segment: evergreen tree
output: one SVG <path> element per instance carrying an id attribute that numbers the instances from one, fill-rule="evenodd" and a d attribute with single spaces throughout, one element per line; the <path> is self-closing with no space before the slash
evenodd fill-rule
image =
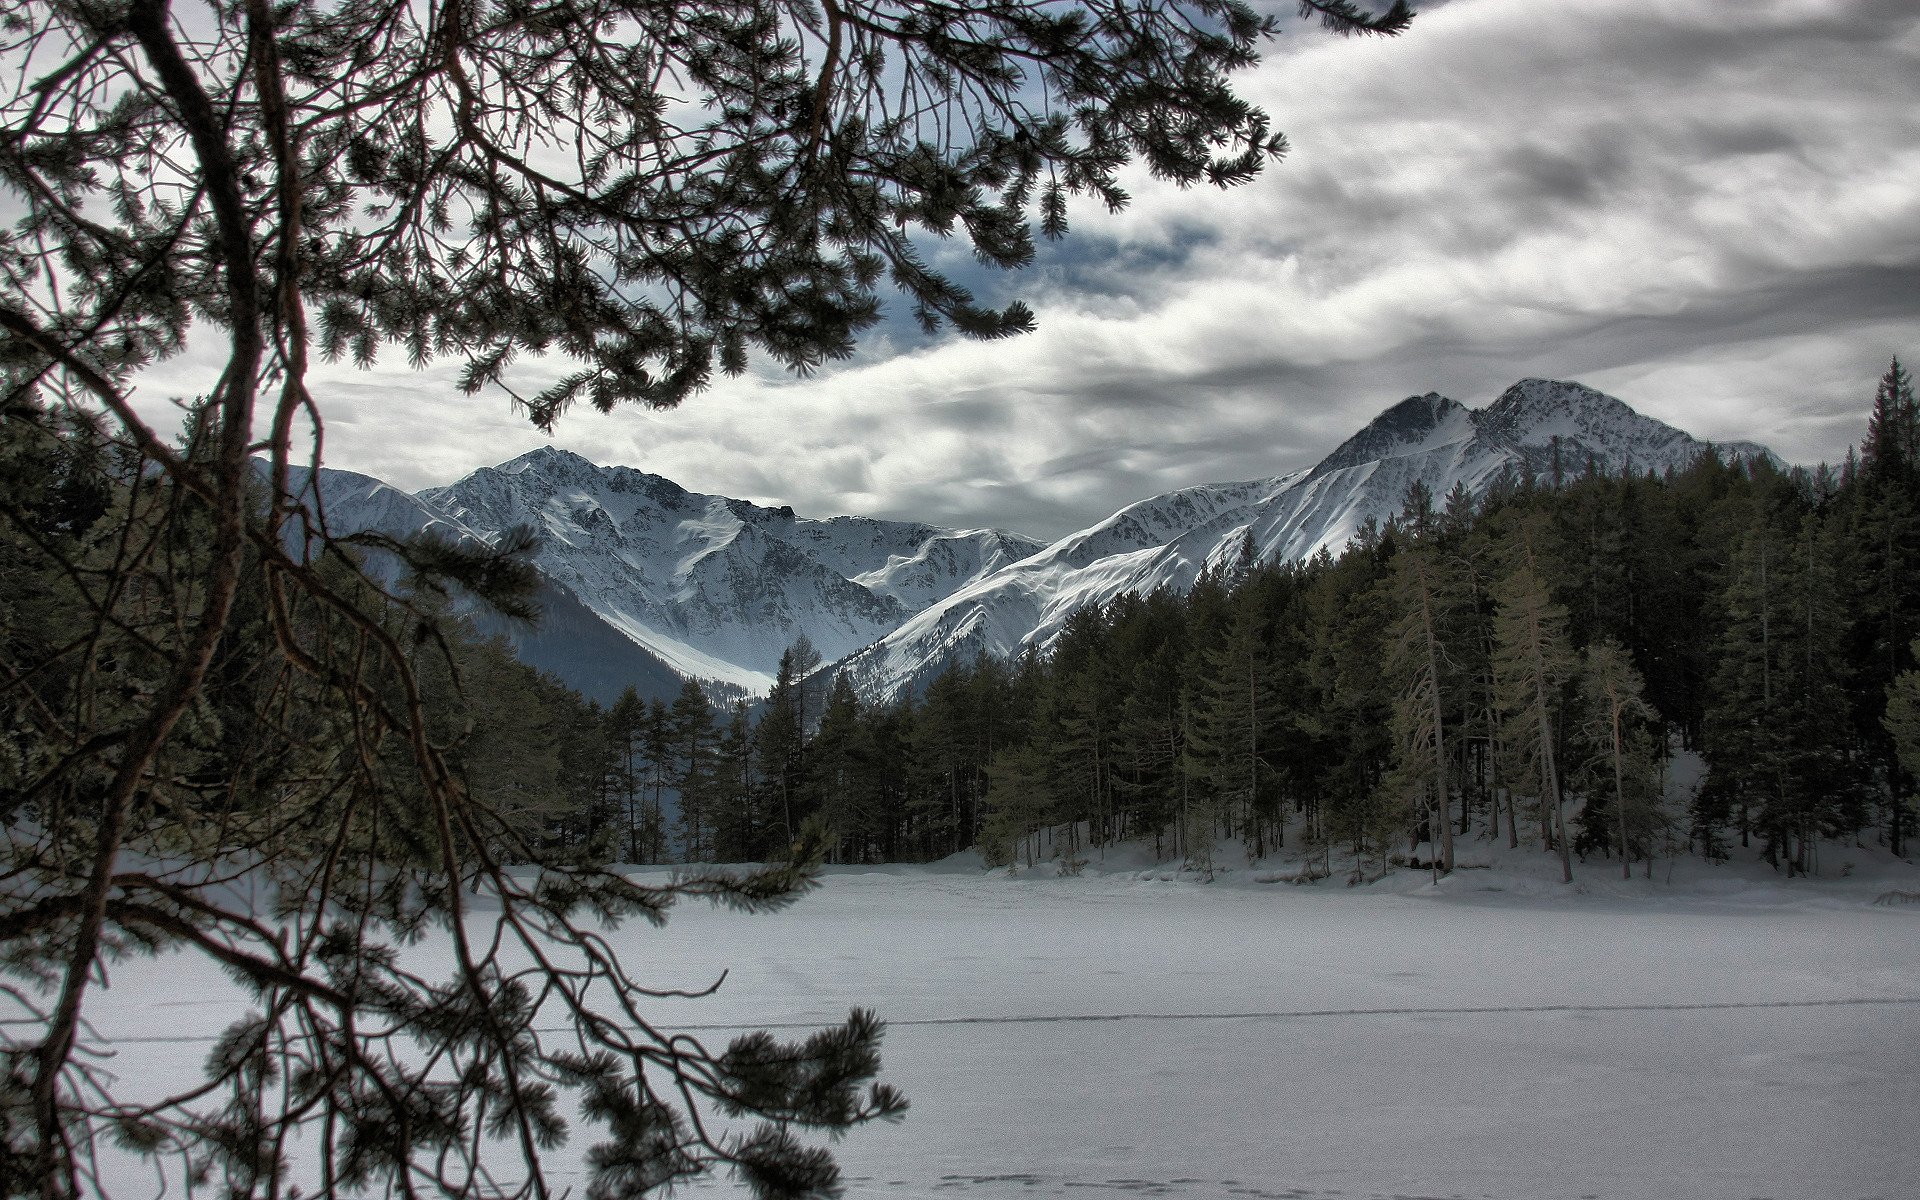
<path id="1" fill-rule="evenodd" d="M 1385 605 L 1398 617 L 1388 634 L 1386 668 L 1398 687 L 1393 708 L 1394 777 L 1389 791 L 1408 800 L 1412 810 L 1424 812 L 1439 871 L 1453 871 L 1452 778 L 1446 735 L 1453 718 L 1448 699 L 1458 673 L 1449 646 L 1460 609 L 1460 588 L 1452 570 L 1429 536 L 1404 547 L 1394 560 L 1392 573 L 1385 581 Z"/>
<path id="2" fill-rule="evenodd" d="M 980 843 L 983 856 L 989 865 L 1013 864 L 1022 858 L 1029 869 L 1035 865 L 1037 833 L 1054 822 L 1054 802 L 1050 790 L 1048 757 L 1037 746 L 1023 746 L 1000 754 L 989 769 L 989 784 L 985 799 L 986 814 Z"/>
<path id="3" fill-rule="evenodd" d="M 971 752 L 966 730 L 970 722 L 966 669 L 950 668 L 932 681 L 912 727 L 913 781 L 908 810 L 923 857 L 934 858 L 957 852 L 971 841 L 972 810 L 976 786 L 976 772 L 983 766 Z"/>
<path id="4" fill-rule="evenodd" d="M 738 700 L 729 707 L 727 723 L 716 750 L 712 817 L 714 857 L 720 862 L 748 862 L 761 857 L 766 848 L 762 815 L 755 801 L 757 779 L 754 768 L 754 738 L 748 701 Z"/>
<path id="5" fill-rule="evenodd" d="M 1163 846 L 1188 782 L 1179 776 L 1184 752 L 1184 707 L 1189 663 L 1188 602 L 1163 588 L 1144 597 L 1122 598 L 1107 609 L 1112 622 L 1110 653 L 1115 680 L 1120 681 L 1110 780 L 1114 822 L 1101 840 L 1152 835 L 1157 847 Z M 1237 559 L 1251 563 L 1251 551 L 1244 538 Z"/>
<path id="6" fill-rule="evenodd" d="M 1115 788 L 1125 823 L 1122 836 L 1153 837 L 1156 857 L 1162 853 L 1190 781 L 1183 774 L 1186 752 L 1184 646 L 1171 642 L 1155 649 L 1146 659 L 1135 664 L 1132 681 L 1126 690 L 1119 721 L 1118 744 L 1121 758 L 1116 771 Z"/>
<path id="7" fill-rule="evenodd" d="M 674 747 L 669 708 L 664 701 L 656 698 L 648 707 L 644 740 L 647 775 L 648 808 L 642 818 L 640 828 L 647 837 L 644 861 L 652 863 L 664 862 L 668 859 L 671 823 L 668 816 L 668 794 L 673 787 L 674 769 Z"/>
<path id="8" fill-rule="evenodd" d="M 1249 843 L 1249 854 L 1264 855 L 1270 825 L 1275 846 L 1283 845 L 1283 829 L 1274 819 L 1274 782 L 1269 760 L 1276 752 L 1277 700 L 1265 642 L 1265 619 L 1254 590 L 1244 584 L 1233 594 L 1230 622 L 1219 645 L 1201 648 L 1196 678 L 1192 681 L 1186 735 L 1186 761 L 1206 794 L 1226 817 L 1226 828 L 1239 830 Z"/>
<path id="9" fill-rule="evenodd" d="M 815 798 L 809 775 L 807 755 L 808 673 L 819 666 L 819 655 L 803 636 L 782 654 L 765 711 L 755 731 L 755 757 L 773 837 L 764 848 L 775 851 L 766 857 L 781 857 L 777 850 L 797 843 L 803 823 L 813 813 Z"/>
<path id="10" fill-rule="evenodd" d="M 1540 557 L 1535 544 L 1542 536 L 1539 524 L 1523 524 L 1515 533 L 1514 564 L 1495 589 L 1494 670 L 1506 720 L 1501 739 L 1521 760 L 1537 769 L 1538 797 L 1546 846 L 1559 849 L 1565 882 L 1572 880 L 1571 849 L 1567 837 L 1556 748 L 1561 686 L 1572 671 L 1572 652 L 1567 640 L 1567 610 L 1554 601 L 1539 570 Z"/>
<path id="11" fill-rule="evenodd" d="M 1869 418 L 1866 440 L 1862 447 L 1860 459 L 1864 471 L 1896 479 L 1905 477 L 1920 469 L 1920 405 L 1917 406 L 1911 376 L 1895 357 L 1878 384 Z"/>
<path id="12" fill-rule="evenodd" d="M 1849 672 L 1846 685 L 1856 730 L 1877 780 L 1887 818 L 1889 845 L 1898 855 L 1912 835 L 1900 797 L 1912 790 L 1914 777 L 1899 759 L 1885 733 L 1884 706 L 1894 679 L 1917 664 L 1910 647 L 1920 632 L 1920 454 L 1910 452 L 1920 432 L 1911 379 L 1896 359 L 1877 387 L 1866 440 L 1862 445 L 1856 486 L 1835 505 L 1845 530 L 1841 553 L 1851 618 L 1846 653 Z"/>
<path id="13" fill-rule="evenodd" d="M 1049 744 L 1054 766 L 1055 793 L 1068 841 L 1066 861 L 1077 860 L 1083 822 L 1095 837 L 1103 837 L 1114 808 L 1115 779 L 1120 758 L 1117 746 L 1122 700 L 1119 689 L 1123 679 L 1104 614 L 1096 606 L 1085 606 L 1070 615 L 1055 645 L 1051 662 L 1051 686 L 1044 700 L 1052 717 Z"/>
<path id="14" fill-rule="evenodd" d="M 717 778 L 718 736 L 713 709 L 698 681 L 686 680 L 668 713 L 668 733 L 673 759 L 672 781 L 679 801 L 679 831 L 683 861 L 694 863 L 714 861 L 712 840 Z"/>
<path id="15" fill-rule="evenodd" d="M 466 705 L 458 705 L 452 694 L 455 676 L 446 676 L 446 690 L 435 697 L 435 708 L 450 716 L 464 707 L 475 731 L 485 729 L 487 736 L 466 736 L 451 757 L 473 795 L 493 807 L 524 836 L 537 837 L 566 807 L 559 780 L 561 731 L 565 718 L 534 685 L 534 673 L 516 660 L 503 637 L 466 649 L 459 663 L 458 680 Z"/>
<path id="16" fill-rule="evenodd" d="M 1907 671 L 1897 678 L 1888 700 L 1884 724 L 1895 746 L 1900 762 L 1910 777 L 1920 777 L 1920 671 Z M 1912 796 L 1900 796 L 1897 801 L 1910 809 Z M 1920 645 L 1911 650 L 1916 658 L 1920 658 Z"/>
<path id="17" fill-rule="evenodd" d="M 1582 658 L 1579 680 L 1582 705 L 1584 742 L 1590 747 L 1585 778 L 1580 849 L 1610 843 L 1620 851 L 1623 878 L 1631 878 L 1631 861 L 1636 854 L 1651 860 L 1651 836 L 1660 818 L 1658 772 L 1649 749 L 1646 728 L 1657 716 L 1643 696 L 1643 682 L 1624 646 L 1609 638 L 1589 645 Z"/>
<path id="18" fill-rule="evenodd" d="M 1770 862 L 1785 854 L 1789 872 L 1810 871 L 1814 838 L 1849 823 L 1849 800 L 1855 791 L 1843 666 L 1844 622 L 1836 606 L 1839 590 L 1824 522 L 1810 514 L 1799 518 L 1795 533 L 1784 527 L 1794 514 L 1763 510 L 1740 543 L 1724 603 L 1727 616 L 1708 718 L 1708 758 L 1718 781 L 1708 797 L 1713 804 L 1731 803 L 1738 813 L 1744 841 L 1750 826 L 1762 832 Z"/>
<path id="19" fill-rule="evenodd" d="M 1311 689 L 1297 716 L 1298 727 L 1319 767 L 1309 811 L 1308 837 L 1330 855 L 1332 842 L 1345 839 L 1358 855 L 1372 845 L 1382 863 L 1386 861 L 1385 830 L 1393 825 L 1394 815 L 1380 808 L 1380 785 L 1391 758 L 1390 718 L 1393 694 L 1380 668 L 1390 619 L 1381 600 L 1380 584 L 1392 544 L 1375 541 L 1370 547 L 1363 541 L 1338 559 L 1322 558 L 1311 566 L 1302 610 L 1314 638 L 1304 673 Z"/>
<path id="20" fill-rule="evenodd" d="M 641 829 L 645 800 L 645 790 L 642 771 L 643 753 L 642 747 L 647 709 L 634 688 L 629 685 L 608 710 L 606 717 L 606 738 L 613 751 L 611 787 L 617 803 L 622 830 L 620 858 L 629 863 L 643 863 Z"/>
<path id="21" fill-rule="evenodd" d="M 875 755 L 868 718 L 845 673 L 836 674 L 824 706 L 812 749 L 816 785 L 821 795 L 820 814 L 825 823 L 835 862 L 868 862 L 885 840 L 881 832 L 886 791 L 881 765 Z"/>

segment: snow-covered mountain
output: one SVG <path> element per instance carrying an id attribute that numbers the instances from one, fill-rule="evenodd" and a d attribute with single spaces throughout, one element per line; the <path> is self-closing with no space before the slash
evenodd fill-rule
<path id="1" fill-rule="evenodd" d="M 521 660 L 555 675 L 588 696 L 609 704 L 631 685 L 644 698 L 672 699 L 681 688 L 682 675 L 587 608 L 576 597 L 543 578 L 534 597 L 543 615 L 536 627 L 511 621 L 485 610 L 470 614 L 483 633 L 507 636 Z M 401 540 L 428 532 L 457 542 L 490 543 L 500 532 L 479 533 L 429 502 L 367 475 L 324 467 L 316 475 L 295 467 L 291 484 L 315 522 L 323 519 L 334 535 L 373 531 Z M 366 553 L 367 568 L 392 584 L 400 573 L 400 563 L 379 552 Z M 303 526 L 297 521 L 288 528 L 289 546 L 297 552 L 304 540 Z"/>
<path id="2" fill-rule="evenodd" d="M 542 448 L 444 487 L 409 494 L 366 475 L 323 468 L 318 481 L 328 526 L 336 535 L 371 530 L 400 538 L 424 531 L 491 544 L 514 526 L 530 526 L 541 538 L 534 562 L 543 577 L 543 622 L 536 631 L 497 624 L 527 660 L 606 700 L 634 681 L 643 694 L 673 695 L 683 677 L 722 682 L 755 693 L 768 688 L 782 652 L 804 634 L 829 661 L 867 645 L 925 607 L 1043 547 L 1038 541 L 997 530 L 952 531 L 923 524 L 844 516 L 817 520 L 735 499 L 693 493 L 662 477 L 625 467 L 601 467 L 563 450 Z"/>
<path id="3" fill-rule="evenodd" d="M 1550 475 L 1556 458 L 1567 477 L 1585 472 L 1589 464 L 1607 473 L 1685 468 L 1708 445 L 1579 383 L 1529 379 L 1517 383 L 1485 409 L 1476 410 L 1434 393 L 1409 398 L 1386 410 L 1310 470 L 1257 481 L 1199 486 L 1143 500 L 935 603 L 841 664 L 869 698 L 892 698 L 920 687 L 948 663 L 984 654 L 1009 658 L 1030 646 L 1046 650 L 1075 608 L 1132 592 L 1189 588 L 1206 566 L 1229 563 L 1249 533 L 1261 561 L 1302 561 L 1324 548 L 1337 554 L 1369 521 L 1383 523 L 1399 513 L 1412 483 L 1424 482 L 1437 503 L 1458 483 L 1478 500 L 1504 472 Z M 1743 442 L 1722 449 L 1745 457 L 1768 452 Z"/>
<path id="4" fill-rule="evenodd" d="M 371 476 L 334 468 L 320 468 L 316 473 L 295 465 L 290 470 L 290 489 L 307 508 L 310 520 L 323 520 L 335 536 L 363 532 L 377 532 L 400 540 L 429 530 L 451 540 L 476 539 L 480 536 L 431 504 Z M 265 460 L 256 460 L 256 469 L 264 482 L 269 476 Z M 289 528 L 289 536 L 298 539 L 302 534 L 297 524 Z"/>
<path id="5" fill-rule="evenodd" d="M 626 467 L 600 467 L 564 450 L 542 448 L 444 487 L 423 490 L 415 499 L 457 528 L 491 541 L 515 525 L 531 526 L 541 539 L 534 563 L 556 588 L 685 677 L 723 681 L 752 691 L 766 690 L 784 650 L 803 634 L 831 661 L 893 630 L 914 613 L 1041 547 L 1039 542 L 996 530 L 951 531 L 915 523 L 848 517 L 817 520 L 735 499 L 693 493 L 662 477 Z"/>
<path id="6" fill-rule="evenodd" d="M 1204 568 L 1229 561 L 1249 535 L 1262 560 L 1297 560 L 1344 547 L 1364 525 L 1396 516 L 1415 480 L 1439 501 L 1458 483 L 1478 499 L 1504 472 L 1578 475 L 1592 465 L 1609 473 L 1685 467 L 1707 445 L 1584 385 L 1528 378 L 1479 411 L 1432 392 L 1391 406 L 1310 470 L 1254 481 L 1197 486 L 1144 500 L 1050 545 L 997 530 L 958 530 L 860 517 L 804 518 L 789 509 L 694 493 L 664 478 L 626 467 L 602 467 L 548 447 L 414 496 L 351 471 L 322 470 L 319 485 L 335 533 L 372 529 L 400 538 L 426 529 L 491 543 L 518 524 L 535 529 L 548 619 L 539 631 L 502 627 L 525 658 L 604 700 L 633 682 L 646 694 L 671 695 L 683 676 L 764 692 L 784 650 L 803 634 L 870 698 L 893 698 L 915 689 L 955 659 L 1049 647 L 1073 609 L 1126 593 L 1189 588 Z M 1748 443 L 1721 448 L 1746 457 L 1768 453 Z"/>

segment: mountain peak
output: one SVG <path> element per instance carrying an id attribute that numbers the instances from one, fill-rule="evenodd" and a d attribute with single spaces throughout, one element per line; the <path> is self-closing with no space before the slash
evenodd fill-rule
<path id="1" fill-rule="evenodd" d="M 1341 445 L 1314 469 L 1318 474 L 1424 450 L 1469 436 L 1471 432 L 1470 409 L 1435 391 L 1409 397 L 1389 407 Z"/>
<path id="2" fill-rule="evenodd" d="M 1515 383 L 1479 414 L 1478 425 L 1484 433 L 1529 443 L 1546 438 L 1652 421 L 1620 400 L 1579 382 L 1530 378 Z"/>
<path id="3" fill-rule="evenodd" d="M 580 469 L 597 470 L 594 463 L 575 453 L 549 444 L 537 447 L 499 465 L 496 469 L 504 473 L 517 474 L 532 471 L 544 473 L 559 470 L 577 473 Z"/>

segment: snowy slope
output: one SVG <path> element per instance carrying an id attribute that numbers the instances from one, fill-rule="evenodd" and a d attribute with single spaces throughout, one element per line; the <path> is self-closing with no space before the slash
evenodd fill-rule
<path id="1" fill-rule="evenodd" d="M 664 478 L 625 467 L 599 467 L 571 453 L 545 447 L 496 467 L 484 468 L 449 486 L 422 491 L 420 501 L 488 539 L 515 525 L 530 525 L 542 539 L 535 563 L 547 578 L 604 621 L 687 677 L 721 680 L 754 691 L 767 688 L 782 652 L 803 634 L 831 661 L 895 629 L 918 610 L 1041 547 L 1039 543 L 997 530 L 949 531 L 922 524 L 850 517 L 815 520 L 740 500 L 693 493 Z"/>
<path id="2" fill-rule="evenodd" d="M 312 525 L 322 523 L 336 536 L 369 531 L 400 539 L 431 530 L 451 540 L 479 539 L 477 534 L 436 506 L 370 476 L 332 468 L 321 468 L 315 473 L 299 466 L 290 469 L 290 491 L 299 497 Z M 254 460 L 262 481 L 268 479 L 268 469 L 263 460 Z M 316 504 L 315 478 L 318 483 Z"/>
<path id="3" fill-rule="evenodd" d="M 558 677 L 589 697 L 609 705 L 630 685 L 645 699 L 673 700 L 681 686 L 682 676 L 550 581 L 543 579 L 535 597 L 543 617 L 535 628 L 481 610 L 470 614 L 483 633 L 505 635 L 522 661 Z M 328 467 L 318 470 L 317 505 L 310 470 L 295 468 L 290 481 L 313 525 L 323 522 L 337 536 L 372 530 L 400 540 L 428 531 L 455 541 L 490 542 L 500 531 L 481 534 L 432 503 L 369 476 Z M 364 551 L 367 569 L 392 584 L 401 569 L 392 557 L 376 551 Z M 297 552 L 305 536 L 298 520 L 289 526 L 288 543 Z M 267 478 L 263 462 L 256 468 Z"/>
<path id="4" fill-rule="evenodd" d="M 1589 463 L 1608 474 L 1684 468 L 1708 445 L 1579 383 L 1529 379 L 1517 383 L 1485 409 L 1474 410 L 1435 393 L 1409 398 L 1387 409 L 1309 471 L 1258 481 L 1200 486 L 1145 500 L 945 598 L 842 664 L 860 689 L 871 698 L 894 698 L 920 687 L 949 662 L 982 654 L 1008 658 L 1030 647 L 1046 650 L 1074 608 L 1132 592 L 1189 588 L 1206 565 L 1227 565 L 1249 532 L 1262 561 L 1303 561 L 1323 549 L 1337 553 L 1368 523 L 1394 518 L 1415 481 L 1426 484 L 1437 504 L 1458 483 L 1479 499 L 1504 472 L 1550 477 L 1556 459 L 1567 478 L 1586 472 Z M 1746 457 L 1767 452 L 1744 443 L 1729 449 Z"/>

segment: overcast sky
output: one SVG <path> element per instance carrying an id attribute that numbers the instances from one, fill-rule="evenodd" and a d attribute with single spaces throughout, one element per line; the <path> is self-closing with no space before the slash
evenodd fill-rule
<path id="1" fill-rule="evenodd" d="M 1289 33 L 1243 84 L 1291 139 L 1293 153 L 1253 184 L 1227 193 L 1134 186 L 1135 204 L 1120 216 L 1082 208 L 1067 242 L 1046 246 L 1036 267 L 993 283 L 995 300 L 1021 295 L 1038 311 L 1039 332 L 1007 343 L 867 341 L 857 360 L 801 381 L 776 375 L 721 382 L 674 412 L 572 413 L 553 442 L 601 463 L 636 465 L 698 490 L 792 505 L 806 516 L 858 513 L 1059 536 L 1142 497 L 1193 483 L 1268 476 L 1311 464 L 1390 402 L 1434 389 L 1477 408 L 1526 375 L 1582 380 L 1703 438 L 1762 440 L 1791 461 L 1837 460 L 1860 435 L 1875 381 L 1894 352 L 1920 358 L 1920 4 L 1896 0 L 1455 0 L 1428 6 L 1402 39 L 1340 40 L 1313 30 Z M 410 489 L 443 482 L 548 442 L 496 397 L 462 398 L 451 388 L 452 364 L 415 374 L 397 353 L 377 371 L 320 370 L 328 465 L 368 472 Z"/>

